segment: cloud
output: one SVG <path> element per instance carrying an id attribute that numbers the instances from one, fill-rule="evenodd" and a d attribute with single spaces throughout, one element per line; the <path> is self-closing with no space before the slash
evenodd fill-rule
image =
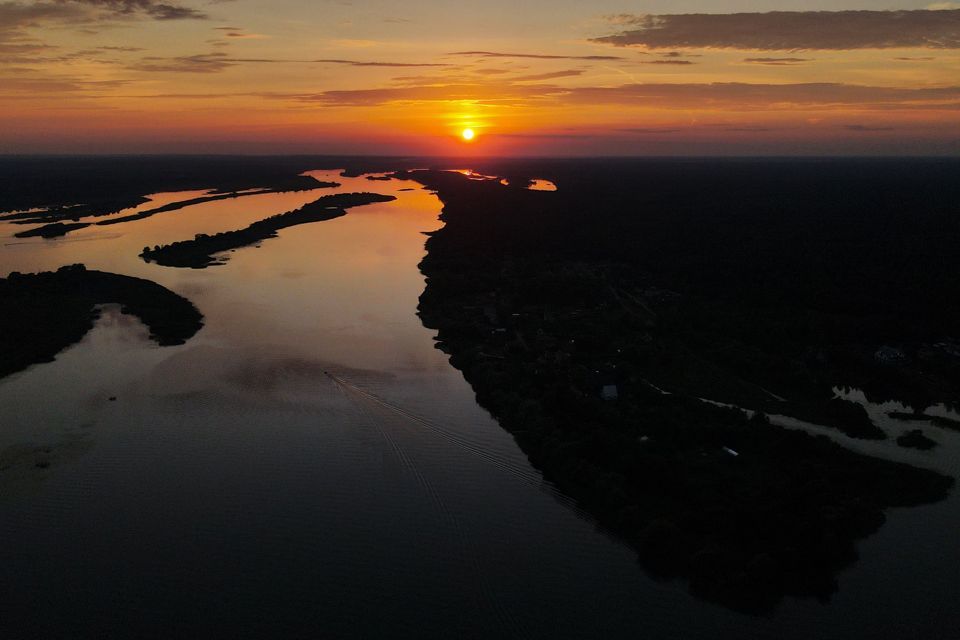
<path id="1" fill-rule="evenodd" d="M 538 133 L 501 133 L 495 134 L 498 138 L 522 140 L 577 140 L 594 139 L 598 137 L 595 133 L 571 133 L 555 132 L 546 134 Z"/>
<path id="2" fill-rule="evenodd" d="M 408 87 L 443 87 L 453 85 L 463 85 L 467 83 L 477 87 L 496 86 L 506 86 L 513 83 L 540 82 L 548 80 L 580 76 L 584 73 L 585 69 L 567 69 L 535 74 L 500 77 L 509 74 L 519 72 L 520 68 L 504 69 L 465 69 L 461 67 L 453 67 L 442 72 L 428 75 L 413 75 L 397 76 L 391 79 L 393 84 Z M 465 78 L 468 73 L 478 74 L 479 78 L 469 79 Z"/>
<path id="3" fill-rule="evenodd" d="M 148 72 L 199 73 L 215 73 L 223 71 L 238 64 L 237 60 L 231 59 L 224 54 L 218 53 L 210 53 L 170 58 L 149 57 L 143 58 L 141 62 L 128 66 L 129 69 Z"/>
<path id="4" fill-rule="evenodd" d="M 252 58 L 234 57 L 222 52 L 208 53 L 174 57 L 143 57 L 140 62 L 127 66 L 133 70 L 151 72 L 204 73 L 214 73 L 224 71 L 235 66 L 245 64 L 333 64 L 366 67 L 403 68 L 408 67 L 447 67 L 451 65 L 440 63 L 418 63 L 396 62 L 364 61 L 341 59 L 306 59 Z"/>
<path id="5" fill-rule="evenodd" d="M 583 74 L 585 70 L 579 69 L 571 69 L 567 70 L 564 70 L 531 75 L 521 76 L 510 78 L 510 81 L 515 82 L 525 82 L 540 81 L 568 77 L 579 76 Z"/>
<path id="6" fill-rule="evenodd" d="M 332 45 L 342 48 L 366 48 L 376 46 L 383 43 L 374 40 L 364 39 L 338 39 L 330 41 Z"/>
<path id="7" fill-rule="evenodd" d="M 204 12 L 175 3 L 159 2 L 155 0 L 56 0 L 55 4 L 67 7 L 76 6 L 89 7 L 101 10 L 107 15 L 116 16 L 131 16 L 142 15 L 158 20 L 205 19 L 209 16 Z M 33 3 L 38 6 L 51 3 Z"/>
<path id="8" fill-rule="evenodd" d="M 52 19 L 56 20 L 75 19 L 85 14 L 79 6 L 54 3 L 1 2 L 0 7 L 0 30 L 10 30 L 21 27 L 32 26 L 44 20 Z"/>
<path id="9" fill-rule="evenodd" d="M 558 60 L 562 59 L 575 60 L 610 61 L 624 59 L 619 56 L 595 55 L 580 56 L 514 53 L 483 51 L 460 51 L 446 54 L 452 56 L 468 56 L 490 58 L 526 58 L 550 60 Z"/>
<path id="10" fill-rule="evenodd" d="M 752 133 L 761 132 L 767 132 L 775 130 L 769 127 L 757 126 L 741 126 L 737 127 L 727 126 L 721 126 L 722 130 L 730 132 L 748 132 Z"/>
<path id="11" fill-rule="evenodd" d="M 631 28 L 620 33 L 596 38 L 592 41 L 619 46 L 639 46 L 652 49 L 693 47 L 698 48 L 728 48 L 748 50 L 831 50 L 913 48 L 960 49 L 960 10 L 941 10 L 773 12 L 763 13 L 649 15 L 638 15 L 628 22 L 622 19 L 620 23 Z"/>
<path id="12" fill-rule="evenodd" d="M 550 85 L 513 85 L 509 83 L 462 83 L 445 85 L 428 85 L 401 87 L 347 90 L 334 90 L 296 96 L 296 100 L 330 106 L 374 106 L 391 103 L 416 102 L 441 102 L 466 101 L 488 104 L 536 101 L 559 94 L 564 90 Z"/>
<path id="13" fill-rule="evenodd" d="M 627 13 L 621 13 L 617 14 L 607 14 L 602 16 L 602 19 L 610 23 L 621 25 L 633 24 L 636 18 L 636 15 Z"/>
<path id="14" fill-rule="evenodd" d="M 201 19 L 208 17 L 205 13 L 176 3 L 159 2 L 155 0 L 50 0 L 43 2 L 0 2 L 0 55 L 4 56 L 3 63 L 16 62 L 10 57 L 54 49 L 29 34 L 31 30 L 51 25 L 64 24 L 88 31 L 91 25 L 123 19 L 142 18 L 157 20 Z"/>
<path id="15" fill-rule="evenodd" d="M 765 84 L 737 83 L 639 83 L 608 87 L 563 87 L 551 84 L 515 84 L 505 81 L 347 90 L 336 90 L 287 97 L 297 100 L 330 106 L 375 106 L 392 103 L 419 103 L 461 101 L 491 104 L 507 102 L 525 104 L 536 102 L 583 106 L 616 105 L 662 109 L 689 109 L 759 111 L 887 110 L 960 110 L 960 86 L 936 88 L 902 88 L 830 83 Z"/>
<path id="16" fill-rule="evenodd" d="M 215 27 L 214 30 L 224 32 L 221 34 L 225 37 L 233 39 L 262 39 L 270 37 L 263 34 L 246 32 L 243 28 L 225 26 L 227 27 Z"/>
<path id="17" fill-rule="evenodd" d="M 391 78 L 391 83 L 403 86 L 421 86 L 433 84 L 442 84 L 457 80 L 458 78 L 446 75 L 436 74 L 438 75 L 410 75 L 398 76 Z"/>
<path id="18" fill-rule="evenodd" d="M 0 76 L 0 84 L 5 89 L 0 95 L 0 99 L 31 99 L 39 95 L 48 94 L 54 94 L 60 96 L 67 94 L 72 98 L 95 97 L 99 90 L 116 88 L 129 83 L 125 80 L 89 80 L 79 77 L 73 77 L 59 74 L 43 77 L 17 75 L 15 68 L 6 70 Z"/>
<path id="19" fill-rule="evenodd" d="M 778 58 L 774 57 L 753 57 L 751 58 L 745 58 L 743 62 L 748 63 L 775 66 L 787 66 L 796 65 L 812 61 L 810 58 L 786 57 L 782 57 Z"/>
<path id="20" fill-rule="evenodd" d="M 0 46 L 0 53 L 4 55 L 0 60 L 0 64 L 6 67 L 6 71 L 10 71 L 10 65 L 19 65 L 56 64 L 80 60 L 91 60 L 105 64 L 118 63 L 117 55 L 145 51 L 141 47 L 118 46 L 102 46 L 70 51 L 65 51 L 60 47 L 56 47 L 44 45 L 11 47 Z"/>
<path id="21" fill-rule="evenodd" d="M 909 88 L 885 87 L 839 83 L 802 83 L 780 84 L 742 83 L 640 83 L 609 87 L 584 87 L 570 90 L 564 101 L 599 104 L 620 103 L 661 108 L 691 108 L 761 110 L 778 111 L 782 110 L 877 109 L 911 109 L 960 108 L 960 86 L 933 88 Z"/>
<path id="22" fill-rule="evenodd" d="M 684 130 L 680 128 L 651 128 L 636 127 L 632 128 L 623 128 L 616 130 L 620 132 L 638 134 L 655 134 L 676 133 Z"/>
<path id="23" fill-rule="evenodd" d="M 873 126 L 858 124 L 848 124 L 843 127 L 848 130 L 860 132 L 870 132 L 891 131 L 895 129 L 894 127 L 884 126 Z"/>
<path id="24" fill-rule="evenodd" d="M 361 67 L 386 67 L 391 68 L 414 67 L 447 67 L 451 65 L 444 63 L 421 63 L 399 62 L 367 61 L 361 61 L 345 59 L 316 59 L 308 62 L 347 65 Z"/>
<path id="25" fill-rule="evenodd" d="M 659 59 L 657 60 L 649 60 L 639 62 L 642 64 L 665 65 L 692 65 L 697 63 L 688 60 L 678 59 Z"/>
<path id="26" fill-rule="evenodd" d="M 4 64 L 27 64 L 31 63 L 23 56 L 33 56 L 56 49 L 29 34 L 29 29 L 45 21 L 64 21 L 77 19 L 81 14 L 76 8 L 47 3 L 0 2 L 0 55 Z"/>

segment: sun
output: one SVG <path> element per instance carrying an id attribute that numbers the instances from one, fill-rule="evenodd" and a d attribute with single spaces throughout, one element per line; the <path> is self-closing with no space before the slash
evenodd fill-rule
<path id="1" fill-rule="evenodd" d="M 475 133 L 473 129 L 469 128 L 464 128 L 461 133 L 461 137 L 467 142 L 472 141 L 475 137 Z"/>

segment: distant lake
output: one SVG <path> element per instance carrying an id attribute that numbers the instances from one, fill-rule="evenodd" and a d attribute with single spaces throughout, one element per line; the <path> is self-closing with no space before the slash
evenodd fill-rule
<path id="1" fill-rule="evenodd" d="M 12 238 L 22 227 L 0 222 L 0 274 L 52 270 L 70 263 L 152 280 L 192 300 L 205 316 L 205 327 L 183 346 L 157 348 L 139 321 L 108 305 L 93 331 L 55 360 L 0 380 L 0 450 L 11 456 L 29 446 L 49 449 L 50 467 L 15 466 L 0 471 L 0 635 L 7 637 L 219 637 L 816 638 L 937 638 L 956 603 L 960 504 L 955 494 L 938 505 L 889 512 L 886 526 L 859 545 L 862 559 L 840 577 L 840 590 L 829 604 L 788 598 L 771 616 L 747 617 L 695 599 L 680 582 L 658 583 L 641 570 L 632 551 L 604 532 L 540 477 L 510 436 L 475 402 L 474 394 L 415 315 L 424 280 L 417 267 L 424 254 L 425 233 L 439 228 L 440 200 L 414 183 L 340 177 L 339 172 L 315 171 L 316 179 L 343 183 L 338 189 L 256 195 L 201 204 L 118 225 L 86 227 L 58 240 Z M 141 248 L 236 229 L 331 193 L 361 191 L 396 195 L 397 201 L 352 208 L 338 219 L 281 230 L 279 237 L 229 253 L 225 264 L 200 270 L 166 268 L 138 259 Z M 924 426 L 942 445 L 932 453 L 904 452 L 912 463 L 943 469 L 960 461 L 960 433 Z M 141 210 L 203 194 L 195 192 L 152 194 Z M 556 188 L 544 180 L 531 188 Z"/>

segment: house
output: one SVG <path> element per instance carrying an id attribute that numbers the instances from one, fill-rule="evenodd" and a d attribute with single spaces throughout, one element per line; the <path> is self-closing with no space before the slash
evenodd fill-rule
<path id="1" fill-rule="evenodd" d="M 948 355 L 956 358 L 960 358 L 960 343 L 953 340 L 946 340 L 934 344 L 935 348 Z"/>
<path id="2" fill-rule="evenodd" d="M 874 353 L 874 357 L 877 362 L 884 365 L 892 365 L 905 363 L 907 359 L 906 355 L 902 350 L 888 346 L 882 346 Z"/>
<path id="3" fill-rule="evenodd" d="M 617 385 L 613 384 L 607 384 L 602 387 L 601 392 L 601 398 L 604 400 L 618 400 L 618 389 Z"/>

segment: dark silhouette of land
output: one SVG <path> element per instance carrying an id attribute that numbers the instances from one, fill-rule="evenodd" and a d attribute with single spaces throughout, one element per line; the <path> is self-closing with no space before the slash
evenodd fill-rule
<path id="1" fill-rule="evenodd" d="M 143 196 L 151 193 L 208 189 L 221 194 L 257 189 L 296 190 L 303 188 L 304 178 L 298 174 L 317 169 L 344 170 L 344 175 L 359 175 L 365 172 L 384 172 L 423 165 L 423 160 L 415 158 L 368 158 L 324 156 L 119 156 L 74 157 L 67 156 L 0 156 L 0 174 L 5 177 L 0 183 L 0 212 L 15 212 L 1 217 L 10 220 L 39 218 L 38 214 L 25 211 L 38 208 L 53 209 L 50 215 L 61 216 L 44 222 L 111 214 L 146 202 Z"/>
<path id="2" fill-rule="evenodd" d="M 92 327 L 99 315 L 95 305 L 107 303 L 120 303 L 123 312 L 137 316 L 149 329 L 151 338 L 162 346 L 182 344 L 202 327 L 202 316 L 190 301 L 151 281 L 110 273 L 88 270 L 81 264 L 61 268 L 55 272 L 32 274 L 12 273 L 0 281 L 0 353 L 0 377 L 22 370 L 33 364 L 51 361 L 57 353 L 80 340 Z"/>
<path id="3" fill-rule="evenodd" d="M 307 191 L 322 188 L 335 188 L 341 185 L 335 182 L 322 182 L 308 176 L 296 176 L 297 179 L 289 184 L 263 189 L 258 189 L 242 192 L 219 193 L 176 202 L 126 216 L 98 222 L 97 225 L 112 225 L 147 218 L 157 214 L 177 210 L 196 205 L 221 200 L 274 193 L 297 191 Z"/>
<path id="4" fill-rule="evenodd" d="M 222 200 L 274 193 L 297 191 L 307 191 L 322 188 L 332 188 L 339 187 L 340 183 L 319 181 L 309 176 L 295 176 L 280 180 L 275 180 L 272 187 L 242 191 L 216 192 L 212 194 L 170 203 L 124 216 L 96 222 L 100 226 L 113 225 L 148 218 L 158 214 L 174 211 L 201 204 Z M 56 207 L 47 210 L 29 213 L 23 212 L 0 215 L 0 220 L 6 220 L 16 224 L 35 224 L 55 220 L 73 219 L 78 221 L 81 216 L 98 217 L 118 213 L 114 204 L 109 204 L 102 208 L 91 207 L 87 205 Z M 19 238 L 38 236 L 49 238 L 65 235 L 71 231 L 90 226 L 91 223 L 72 223 L 52 222 L 40 227 L 15 234 Z M 139 204 L 147 200 L 141 198 Z"/>
<path id="5" fill-rule="evenodd" d="M 940 501 L 954 482 L 938 473 L 856 454 L 826 439 L 772 425 L 768 416 L 782 415 L 822 425 L 856 438 L 888 438 L 859 404 L 836 397 L 835 389 L 856 387 L 871 401 L 900 400 L 915 412 L 896 417 L 956 428 L 952 421 L 923 413 L 930 405 L 960 401 L 960 297 L 956 296 L 960 239 L 960 161 L 926 159 L 868 160 L 486 160 L 470 164 L 490 181 L 438 170 L 399 171 L 436 192 L 444 204 L 444 228 L 430 234 L 421 268 L 428 280 L 418 308 L 425 325 L 438 330 L 438 344 L 475 389 L 478 401 L 510 431 L 536 468 L 637 549 L 642 566 L 659 575 L 684 578 L 697 595 L 741 610 L 766 611 L 787 595 L 830 597 L 840 570 L 856 560 L 856 542 L 882 526 L 885 508 Z M 148 193 L 215 186 L 225 198 L 234 192 L 266 188 L 312 168 L 343 168 L 345 177 L 429 165 L 420 159 L 256 158 L 136 159 L 132 160 L 0 159 L 22 181 L 16 189 L 0 187 L 0 210 L 96 203 L 105 211 Z M 12 363 L 48 358 L 90 329 L 92 303 L 133 294 L 118 283 L 108 288 L 95 273 L 74 270 L 4 280 L 19 297 L 3 298 L 4 309 L 25 308 L 3 319 Z M 143 258 L 163 265 L 200 268 L 216 263 L 215 254 L 273 237 L 281 228 L 341 216 L 346 207 L 393 198 L 374 194 L 335 195 L 237 230 L 143 250 Z M 120 299 L 146 321 L 161 344 L 173 334 L 184 340 L 199 328 L 199 315 L 186 300 L 172 301 L 151 287 L 126 283 L 144 297 L 139 306 Z M 533 177 L 553 181 L 557 192 L 526 190 Z M 898 443 L 926 447 L 926 435 L 914 432 Z M 41 221 L 37 213 L 15 213 L 16 221 Z M 465 164 L 457 160 L 433 162 L 440 170 Z"/>
<path id="6" fill-rule="evenodd" d="M 20 196 L 8 196 L 8 200 L 0 202 L 0 211 L 8 211 L 0 215 L 0 219 L 15 224 L 40 224 L 46 222 L 69 220 L 78 220 L 85 217 L 95 217 L 111 215 L 125 209 L 135 207 L 148 202 L 148 199 L 139 195 L 133 195 L 119 198 L 101 195 L 90 204 L 77 204 L 66 199 L 70 196 L 57 196 L 56 186 L 52 186 L 46 199 L 22 200 Z M 16 202 L 34 202 L 34 204 L 17 206 Z M 59 204 L 41 204 L 53 202 Z M 0 167 L 4 163 L 0 159 Z"/>
<path id="7" fill-rule="evenodd" d="M 834 397 L 834 386 L 858 386 L 873 400 L 897 397 L 918 406 L 959 398 L 960 361 L 935 347 L 959 327 L 960 308 L 952 286 L 959 280 L 956 161 L 602 161 L 479 162 L 476 171 L 509 178 L 513 187 L 439 171 L 398 173 L 439 192 L 445 226 L 430 236 L 421 268 L 428 282 L 419 304 L 424 324 L 438 330 L 438 343 L 474 387 L 479 401 L 513 434 L 534 465 L 637 548 L 641 563 L 656 574 L 685 577 L 696 594 L 738 609 L 762 612 L 787 595 L 830 597 L 839 570 L 856 559 L 855 542 L 882 526 L 886 507 L 914 505 L 943 499 L 953 480 L 933 472 L 856 454 L 825 439 L 771 425 L 764 414 L 781 414 L 833 427 L 855 437 L 887 437 L 859 405 Z M 557 183 L 559 192 L 535 192 L 520 188 L 534 175 Z M 755 417 L 702 399 L 756 410 Z"/>
<path id="8" fill-rule="evenodd" d="M 90 223 L 67 223 L 57 222 L 48 224 L 32 229 L 14 234 L 15 237 L 20 238 L 38 237 L 49 238 L 57 237 L 65 235 L 71 231 L 88 227 Z"/>
<path id="9" fill-rule="evenodd" d="M 213 254 L 254 244 L 268 238 L 276 237 L 278 231 L 288 227 L 332 219 L 346 214 L 347 208 L 380 202 L 387 202 L 397 199 L 393 196 L 370 193 L 348 193 L 325 196 L 296 210 L 272 216 L 254 223 L 243 229 L 210 235 L 199 234 L 193 239 L 151 248 L 145 247 L 140 255 L 145 261 L 154 262 L 164 266 L 202 268 L 218 263 Z"/>

